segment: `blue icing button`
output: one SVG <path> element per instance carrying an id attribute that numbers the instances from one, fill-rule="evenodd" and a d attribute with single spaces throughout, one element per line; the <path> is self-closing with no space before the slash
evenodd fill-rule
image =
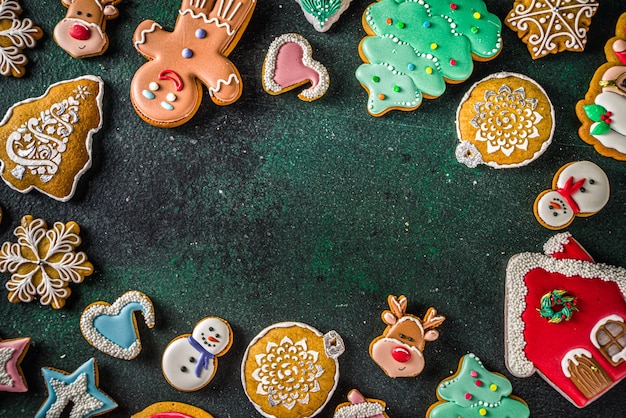
<path id="1" fill-rule="evenodd" d="M 99 315 L 93 322 L 94 328 L 109 340 L 127 350 L 138 338 L 133 316 L 133 312 L 137 311 L 146 312 L 139 302 L 131 302 L 124 306 L 117 315 Z"/>
<path id="2" fill-rule="evenodd" d="M 162 107 L 166 110 L 170 111 L 174 110 L 174 106 L 168 102 L 162 101 L 161 104 Z"/>
<path id="3" fill-rule="evenodd" d="M 182 54 L 183 58 L 189 59 L 190 58 L 193 56 L 193 51 L 189 48 L 185 48 L 182 50 Z"/>
<path id="4" fill-rule="evenodd" d="M 142 95 L 146 98 L 150 100 L 152 100 L 156 97 L 155 96 L 151 91 L 143 89 L 145 90 L 142 91 Z"/>
<path id="5" fill-rule="evenodd" d="M 204 29 L 200 28 L 196 30 L 195 34 L 196 38 L 200 39 L 204 39 L 206 37 L 207 33 Z"/>

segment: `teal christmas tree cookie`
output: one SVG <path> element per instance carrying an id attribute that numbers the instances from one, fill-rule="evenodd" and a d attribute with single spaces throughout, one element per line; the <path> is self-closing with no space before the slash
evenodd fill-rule
<path id="1" fill-rule="evenodd" d="M 483 0 L 380 0 L 367 7 L 363 16 L 363 25 L 368 35 L 360 43 L 359 52 L 364 64 L 357 69 L 356 76 L 360 83 L 368 92 L 368 112 L 374 116 L 380 116 L 393 109 L 411 111 L 420 106 L 423 98 L 435 98 L 443 94 L 446 83 L 459 83 L 469 78 L 473 69 L 473 61 L 487 61 L 495 58 L 502 49 L 501 22 L 498 17 L 488 12 Z"/>
<path id="2" fill-rule="evenodd" d="M 441 382 L 437 389 L 438 402 L 432 405 L 427 412 L 426 418 L 478 418 L 482 417 L 495 418 L 527 418 L 531 415 L 529 409 L 524 401 L 511 395 L 512 386 L 509 380 L 501 374 L 489 372 L 476 355 L 470 353 L 461 358 L 458 369 L 455 375 Z"/>

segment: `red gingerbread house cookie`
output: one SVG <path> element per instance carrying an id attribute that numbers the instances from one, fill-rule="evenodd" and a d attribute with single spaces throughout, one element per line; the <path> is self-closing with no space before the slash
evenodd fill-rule
<path id="1" fill-rule="evenodd" d="M 506 332 L 505 338 L 507 367 L 512 374 L 518 377 L 528 377 L 536 372 L 576 406 L 583 407 L 598 398 L 626 376 L 626 269 L 595 263 L 589 255 L 569 233 L 561 233 L 550 239 L 544 247 L 545 254 L 527 253 L 518 254 L 511 258 L 507 267 L 505 308 Z"/>

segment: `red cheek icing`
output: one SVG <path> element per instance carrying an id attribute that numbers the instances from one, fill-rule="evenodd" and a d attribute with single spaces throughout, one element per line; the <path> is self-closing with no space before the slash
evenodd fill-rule
<path id="1" fill-rule="evenodd" d="M 314 87 L 319 83 L 319 76 L 318 72 L 307 66 L 303 62 L 304 51 L 301 46 L 296 43 L 290 42 L 285 44 L 280 48 L 277 56 L 274 80 L 277 84 L 283 87 L 290 86 L 301 83 L 309 79 Z"/>
<path id="2" fill-rule="evenodd" d="M 77 40 L 88 40 L 91 36 L 90 29 L 87 27 L 78 23 L 76 23 L 71 26 L 69 30 L 69 35 L 73 38 Z"/>
<path id="3" fill-rule="evenodd" d="M 403 363 L 410 361 L 411 357 L 411 353 L 405 348 L 400 346 L 396 346 L 392 351 L 392 357 L 397 361 Z"/>

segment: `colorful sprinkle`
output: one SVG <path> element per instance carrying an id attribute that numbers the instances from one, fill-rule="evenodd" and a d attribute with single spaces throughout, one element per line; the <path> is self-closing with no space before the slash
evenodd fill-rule
<path id="1" fill-rule="evenodd" d="M 484 383 L 480 380 L 476 380 L 475 383 L 476 386 L 481 387 L 483 384 Z"/>
<path id="2" fill-rule="evenodd" d="M 436 43 L 431 43 L 430 47 L 433 51 L 434 50 L 438 48 L 438 44 Z"/>
<path id="3" fill-rule="evenodd" d="M 478 377 L 478 373 L 474 370 L 473 369 L 470 373 L 470 376 L 474 378 Z"/>
<path id="4" fill-rule="evenodd" d="M 162 101 L 160 106 L 166 110 L 170 111 L 174 110 L 174 106 L 169 103 Z"/>
<path id="5" fill-rule="evenodd" d="M 146 89 L 142 90 L 142 95 L 146 98 L 150 100 L 154 99 L 155 97 L 155 95 L 151 92 L 148 90 L 144 90 Z"/>
<path id="6" fill-rule="evenodd" d="M 490 388 L 490 390 L 494 392 L 497 391 L 498 387 L 496 384 L 491 384 L 489 388 Z"/>
<path id="7" fill-rule="evenodd" d="M 457 65 L 457 61 L 454 59 L 450 59 L 449 63 L 451 66 L 455 66 Z"/>
<path id="8" fill-rule="evenodd" d="M 475 19 L 479 19 L 481 18 L 481 14 L 478 12 L 474 12 L 473 16 Z"/>
<path id="9" fill-rule="evenodd" d="M 182 54 L 183 58 L 188 59 L 192 57 L 193 55 L 193 54 L 192 50 L 188 48 L 184 48 L 182 51 Z"/>
<path id="10" fill-rule="evenodd" d="M 385 99 L 385 95 L 381 93 L 381 94 L 378 95 L 378 99 L 380 100 L 384 100 Z"/>
<path id="11" fill-rule="evenodd" d="M 487 410 L 484 408 L 480 408 L 479 410 L 479 414 L 482 416 L 486 416 L 487 414 Z"/>
<path id="12" fill-rule="evenodd" d="M 386 21 L 387 24 L 390 25 L 394 22 L 393 21 L 391 18 L 387 18 Z"/>
<path id="13" fill-rule="evenodd" d="M 470 30 L 473 34 L 477 34 L 479 31 L 478 27 L 474 26 L 473 25 L 470 29 Z"/>
<path id="14" fill-rule="evenodd" d="M 380 77 L 376 76 L 373 76 L 372 79 L 373 82 L 378 83 L 380 81 Z"/>
<path id="15" fill-rule="evenodd" d="M 393 89 L 395 93 L 396 92 L 400 92 L 401 89 L 400 88 L 398 85 L 394 85 Z"/>
<path id="16" fill-rule="evenodd" d="M 415 70 L 415 65 L 413 63 L 409 63 L 407 66 L 407 68 L 410 72 L 411 71 Z"/>
<path id="17" fill-rule="evenodd" d="M 467 400 L 471 400 L 472 399 L 472 395 L 470 393 L 466 393 L 465 395 L 465 399 Z"/>
<path id="18" fill-rule="evenodd" d="M 450 9 L 455 10 L 459 9 L 458 8 L 458 5 L 454 3 L 451 3 L 450 5 Z"/>
<path id="19" fill-rule="evenodd" d="M 207 34 L 206 30 L 200 28 L 196 30 L 195 34 L 196 38 L 200 39 L 204 39 L 205 38 Z"/>
<path id="20" fill-rule="evenodd" d="M 429 21 L 424 21 L 423 25 L 426 29 L 427 28 L 431 27 L 431 22 Z"/>
<path id="21" fill-rule="evenodd" d="M 401 29 L 404 29 L 406 25 L 405 24 L 404 22 L 398 22 L 397 27 Z"/>
<path id="22" fill-rule="evenodd" d="M 427 74 L 431 74 L 433 73 L 433 69 L 430 67 L 426 67 L 425 71 Z"/>

